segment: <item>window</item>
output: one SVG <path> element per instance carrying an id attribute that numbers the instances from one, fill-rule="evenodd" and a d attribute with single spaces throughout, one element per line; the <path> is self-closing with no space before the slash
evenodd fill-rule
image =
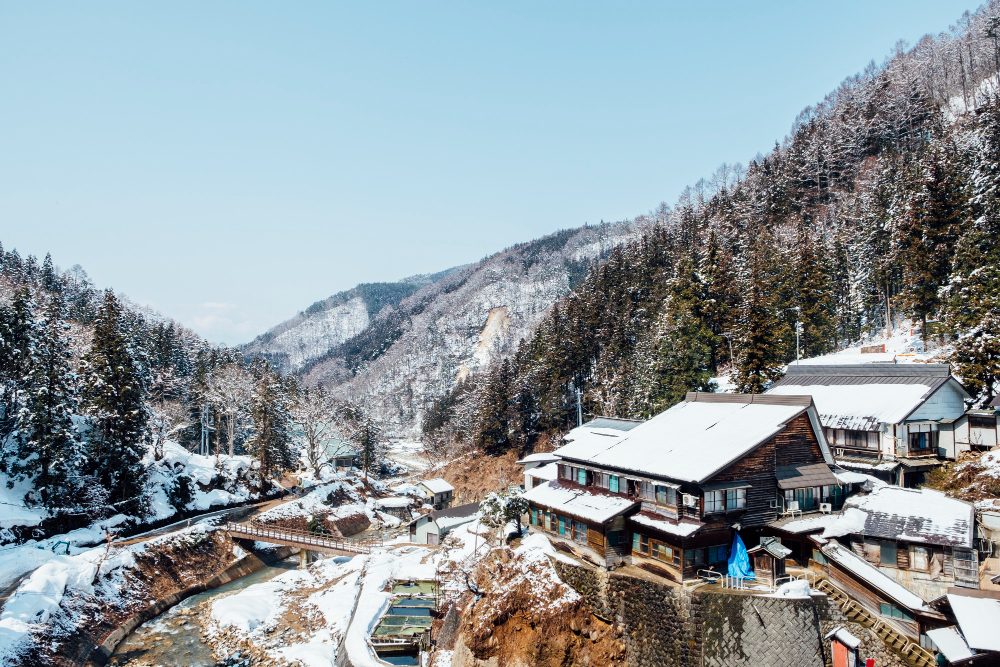
<path id="1" fill-rule="evenodd" d="M 684 557 L 685 567 L 694 567 L 706 564 L 705 563 L 705 549 L 696 549 L 692 550 L 686 550 L 684 553 Z"/>
<path id="2" fill-rule="evenodd" d="M 784 493 L 786 505 L 793 500 L 799 502 L 799 509 L 803 511 L 810 511 L 818 508 L 819 488 L 809 487 L 805 488 L 786 490 Z"/>
<path id="3" fill-rule="evenodd" d="M 911 548 L 911 568 L 913 569 L 925 571 L 929 569 L 929 551 L 927 547 L 913 546 Z"/>
<path id="4" fill-rule="evenodd" d="M 657 543 L 653 556 L 657 559 L 669 563 L 673 563 L 674 554 L 673 549 L 661 543 Z"/>
<path id="5" fill-rule="evenodd" d="M 551 523 L 551 515 L 548 511 L 544 511 L 544 528 L 547 530 L 552 530 Z"/>
<path id="6" fill-rule="evenodd" d="M 532 525 L 538 525 L 538 510 L 535 508 L 530 508 L 530 520 Z"/>
<path id="7" fill-rule="evenodd" d="M 587 543 L 587 524 L 577 521 L 573 521 L 573 539 L 578 542 Z"/>
<path id="8" fill-rule="evenodd" d="M 611 474 L 609 481 L 609 490 L 614 493 L 619 493 L 619 477 Z"/>
<path id="9" fill-rule="evenodd" d="M 829 445 L 837 447 L 845 447 L 867 449 L 878 449 L 878 433 L 874 432 L 857 430 L 833 429 L 825 429 L 825 435 Z"/>
<path id="10" fill-rule="evenodd" d="M 725 491 L 710 491 L 705 493 L 705 513 L 723 512 L 725 509 Z"/>
<path id="11" fill-rule="evenodd" d="M 632 551 L 638 553 L 645 553 L 641 549 L 641 537 L 639 533 L 634 533 L 633 536 Z"/>
<path id="12" fill-rule="evenodd" d="M 817 549 L 812 549 L 812 560 L 821 565 L 827 565 L 828 562 L 825 556 L 821 551 Z"/>
<path id="13" fill-rule="evenodd" d="M 844 488 L 838 485 L 821 486 L 821 502 L 831 504 L 834 510 L 838 510 L 842 508 L 844 501 Z"/>
<path id="14" fill-rule="evenodd" d="M 649 540 L 647 536 L 642 535 L 640 538 L 640 549 L 641 553 L 648 554 L 649 552 Z"/>
<path id="15" fill-rule="evenodd" d="M 638 490 L 638 496 L 642 499 L 655 501 L 656 497 L 654 489 L 654 485 L 648 482 L 637 482 Z"/>
<path id="16" fill-rule="evenodd" d="M 982 429 L 997 429 L 997 421 L 995 417 L 989 416 L 982 416 L 970 415 L 969 422 L 970 427 Z"/>
<path id="17" fill-rule="evenodd" d="M 580 468 L 582 469 L 577 469 L 577 483 L 585 486 L 587 482 L 587 470 Z"/>
<path id="18" fill-rule="evenodd" d="M 617 546 L 625 543 L 625 535 L 624 531 L 619 530 L 617 531 L 609 531 L 607 534 L 607 542 L 608 546 Z"/>
<path id="19" fill-rule="evenodd" d="M 676 491 L 674 488 L 661 485 L 655 485 L 655 498 L 657 503 L 667 505 L 676 505 Z"/>
<path id="20" fill-rule="evenodd" d="M 881 615 L 888 617 L 900 619 L 912 622 L 914 619 L 913 615 L 906 610 L 889 603 L 882 602 L 880 605 L 880 611 Z"/>
<path id="21" fill-rule="evenodd" d="M 721 546 L 709 547 L 708 550 L 708 563 L 720 563 L 728 561 L 728 550 L 726 545 L 719 545 Z"/>
<path id="22" fill-rule="evenodd" d="M 595 472 L 594 475 L 595 485 L 601 488 L 605 489 L 609 488 L 609 475 L 605 473 L 601 473 Z"/>
<path id="23" fill-rule="evenodd" d="M 560 515 L 558 518 L 558 535 L 566 535 L 566 519 Z"/>
<path id="24" fill-rule="evenodd" d="M 895 542 L 883 541 L 880 544 L 880 564 L 887 565 L 893 567 L 897 567 L 897 550 Z"/>
<path id="25" fill-rule="evenodd" d="M 573 480 L 573 472 L 570 466 L 559 464 L 559 478 L 564 479 Z"/>
<path id="26" fill-rule="evenodd" d="M 710 491 L 705 493 L 705 513 L 732 511 L 746 508 L 746 489 L 726 489 L 728 490 Z"/>
<path id="27" fill-rule="evenodd" d="M 938 448 L 938 432 L 932 429 L 933 424 L 913 424 L 908 426 L 909 434 L 909 451 L 922 454 L 931 453 Z"/>

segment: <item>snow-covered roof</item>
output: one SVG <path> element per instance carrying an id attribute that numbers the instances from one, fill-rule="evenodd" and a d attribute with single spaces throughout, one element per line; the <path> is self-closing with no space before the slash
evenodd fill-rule
<path id="1" fill-rule="evenodd" d="M 926 633 L 949 662 L 953 663 L 969 659 L 975 655 L 959 632 L 953 627 L 930 629 Z"/>
<path id="2" fill-rule="evenodd" d="M 842 626 L 838 626 L 824 637 L 829 640 L 834 638 L 850 648 L 855 649 L 860 646 L 861 640 L 855 637 L 846 630 Z"/>
<path id="3" fill-rule="evenodd" d="M 564 486 L 557 480 L 537 486 L 525 493 L 523 497 L 532 503 L 546 507 L 557 512 L 563 512 L 572 516 L 598 523 L 603 523 L 634 507 L 636 503 L 620 496 L 598 492 L 592 489 Z"/>
<path id="4" fill-rule="evenodd" d="M 648 511 L 644 511 L 629 517 L 632 522 L 669 534 L 681 537 L 687 537 L 693 534 L 705 524 L 698 522 L 683 522 Z"/>
<path id="5" fill-rule="evenodd" d="M 602 451 L 611 443 L 621 438 L 626 432 L 610 429 L 590 428 L 586 426 L 574 428 L 564 436 L 564 441 L 568 444 L 572 444 L 574 453 L 586 457 L 590 451 L 596 453 Z M 553 452 L 561 458 L 565 446 Z"/>
<path id="6" fill-rule="evenodd" d="M 863 353 L 859 351 L 846 351 L 789 362 L 789 367 L 798 366 L 839 365 L 876 364 L 893 364 L 896 360 L 896 352 L 885 352 Z"/>
<path id="7" fill-rule="evenodd" d="M 768 440 L 783 429 L 787 423 L 799 415 L 811 410 L 809 398 L 739 394 L 711 394 L 690 392 L 684 401 L 627 432 L 599 432 L 595 430 L 577 435 L 566 445 L 556 451 L 562 458 L 681 481 L 702 482 Z M 833 462 L 826 448 L 822 433 L 816 433 L 829 463 Z M 818 421 L 812 419 L 815 431 L 819 429 Z M 581 431 L 581 427 L 570 432 Z"/>
<path id="8" fill-rule="evenodd" d="M 790 520 L 786 519 L 773 522 L 768 525 L 788 533 L 795 534 L 805 533 L 824 529 L 839 518 L 837 515 L 829 514 L 820 514 L 803 518 L 799 518 Z"/>
<path id="9" fill-rule="evenodd" d="M 967 643 L 972 649 L 987 651 L 1000 651 L 1000 635 L 997 631 L 1000 627 L 1000 600 L 992 598 L 984 598 L 967 596 L 956 594 L 948 594 L 947 599 Z"/>
<path id="10" fill-rule="evenodd" d="M 875 431 L 883 424 L 900 424 L 945 383 L 951 382 L 963 392 L 968 394 L 950 374 L 950 367 L 946 364 L 857 364 L 853 365 L 790 365 L 787 374 L 776 382 L 766 393 L 776 395 L 812 395 L 824 427 L 830 428 Z"/>
<path id="11" fill-rule="evenodd" d="M 544 453 L 534 453 L 527 456 L 520 460 L 516 461 L 516 464 L 523 465 L 529 463 L 548 463 L 559 460 L 558 456 L 551 452 Z"/>
<path id="12" fill-rule="evenodd" d="M 847 499 L 843 514 L 825 530 L 823 537 L 827 538 L 853 534 L 937 545 L 972 548 L 973 544 L 974 508 L 972 504 L 949 497 L 940 492 L 928 489 L 908 489 L 886 485 L 874 489 L 870 494 L 853 496 Z"/>
<path id="13" fill-rule="evenodd" d="M 642 420 L 637 420 L 599 416 L 583 425 L 584 427 L 597 428 L 603 428 L 624 431 L 629 431 L 642 423 Z"/>
<path id="14" fill-rule="evenodd" d="M 822 547 L 822 551 L 826 557 L 896 602 L 912 610 L 920 610 L 924 608 L 924 600 L 849 550 L 833 541 Z"/>
<path id="15" fill-rule="evenodd" d="M 792 550 L 780 543 L 776 537 L 762 537 L 760 543 L 756 546 L 748 550 L 748 553 L 754 553 L 763 550 L 775 557 L 783 559 L 792 553 Z"/>
<path id="16" fill-rule="evenodd" d="M 436 478 L 428 480 L 422 480 L 418 483 L 423 486 L 431 492 L 435 494 L 439 493 L 443 493 L 454 490 L 454 487 L 447 482 L 442 478 Z"/>
<path id="17" fill-rule="evenodd" d="M 840 483 L 845 484 L 855 484 L 853 483 L 863 484 L 873 478 L 869 476 L 849 471 L 843 471 L 835 470 L 834 474 Z"/>
<path id="18" fill-rule="evenodd" d="M 557 479 L 558 475 L 558 463 L 549 463 L 551 464 L 536 467 L 526 471 L 525 474 L 530 477 L 543 480 L 549 481 Z"/>

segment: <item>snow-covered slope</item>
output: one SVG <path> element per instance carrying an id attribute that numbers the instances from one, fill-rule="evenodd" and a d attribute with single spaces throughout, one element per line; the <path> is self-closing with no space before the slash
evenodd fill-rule
<path id="1" fill-rule="evenodd" d="M 456 380 L 485 365 L 496 355 L 511 352 L 520 340 L 532 332 L 545 312 L 585 275 L 589 267 L 616 246 L 636 237 L 640 231 L 635 223 L 625 222 L 567 230 L 513 247 L 426 284 L 396 303 L 387 303 L 362 332 L 343 342 L 330 337 L 330 351 L 295 369 L 307 384 L 323 383 L 360 402 L 400 434 L 418 429 L 424 409 L 451 388 Z M 306 345 L 305 322 L 279 335 L 299 346 Z M 321 348 L 319 339 L 308 344 Z"/>

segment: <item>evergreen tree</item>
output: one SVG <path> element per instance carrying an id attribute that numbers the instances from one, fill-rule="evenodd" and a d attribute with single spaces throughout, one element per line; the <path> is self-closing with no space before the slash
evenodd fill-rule
<path id="1" fill-rule="evenodd" d="M 763 239 L 758 238 L 748 250 L 739 278 L 740 288 L 743 298 L 739 311 L 737 330 L 738 347 L 736 363 L 736 372 L 733 381 L 739 391 L 749 393 L 761 393 L 775 380 L 781 376 L 782 341 L 780 336 L 781 324 L 776 315 L 776 308 L 773 299 L 775 292 L 773 276 L 775 272 L 773 250 Z"/>
<path id="2" fill-rule="evenodd" d="M 62 316 L 63 305 L 58 295 L 52 295 L 42 318 L 33 328 L 30 355 L 30 369 L 26 380 L 24 405 L 21 409 L 19 445 L 16 458 L 11 467 L 12 476 L 19 478 L 32 477 L 35 490 L 26 501 L 37 501 L 50 508 L 67 504 L 71 483 L 71 476 L 78 458 L 78 437 L 72 418 L 77 406 L 75 391 L 76 377 L 70 366 L 71 353 L 65 335 L 66 325 Z"/>
<path id="3" fill-rule="evenodd" d="M 46 291 L 53 292 L 59 290 L 60 284 L 54 268 L 53 262 L 50 254 L 46 252 L 41 271 L 42 286 Z"/>
<path id="4" fill-rule="evenodd" d="M 106 290 L 95 320 L 92 345 L 84 358 L 84 405 L 92 425 L 87 444 L 88 465 L 99 483 L 106 489 L 113 504 L 134 502 L 118 508 L 139 512 L 144 510 L 143 490 L 146 472 L 142 461 L 149 414 L 146 402 L 149 377 L 144 374 L 144 367 L 139 358 L 141 351 L 132 348 L 124 327 L 123 306 L 111 290 Z"/>
<path id="5" fill-rule="evenodd" d="M 30 355 L 34 314 L 34 304 L 26 287 L 16 291 L 10 306 L 0 305 L 0 447 L 16 431 L 22 399 L 22 393 L 30 367 Z M 1 452 L 0 464 L 4 464 L 9 452 Z"/>
<path id="6" fill-rule="evenodd" d="M 799 224 L 796 243 L 797 253 L 794 271 L 794 304 L 799 309 L 795 312 L 800 326 L 799 349 L 802 358 L 820 355 L 830 351 L 833 334 L 832 318 L 829 316 L 832 305 L 832 296 L 827 269 L 820 253 L 824 248 L 810 235 L 807 223 L 804 221 Z"/>
<path id="7" fill-rule="evenodd" d="M 254 385 L 251 404 L 251 416 L 253 423 L 253 434 L 247 443 L 248 452 L 258 461 L 261 475 L 265 478 L 291 467 L 293 463 L 291 426 L 292 420 L 285 391 L 280 378 L 271 368 L 264 364 Z"/>
<path id="8" fill-rule="evenodd" d="M 491 455 L 498 455 L 510 450 L 510 409 L 512 402 L 512 386 L 513 378 L 510 360 L 505 358 L 490 370 L 482 396 L 478 427 L 473 439 L 473 444 Z"/>

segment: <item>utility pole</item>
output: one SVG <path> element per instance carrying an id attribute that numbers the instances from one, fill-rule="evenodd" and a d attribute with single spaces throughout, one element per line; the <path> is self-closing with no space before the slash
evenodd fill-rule
<path id="1" fill-rule="evenodd" d="M 576 390 L 577 396 L 578 420 L 578 426 L 582 426 L 582 398 L 581 391 L 578 386 Z"/>
<path id="2" fill-rule="evenodd" d="M 201 433 L 200 454 L 207 457 L 209 454 L 209 437 L 208 414 L 207 404 L 203 404 L 201 408 Z"/>
<path id="3" fill-rule="evenodd" d="M 796 361 L 800 361 L 800 339 L 801 323 L 800 321 L 801 307 L 797 306 L 796 309 L 797 313 L 796 330 Z"/>

